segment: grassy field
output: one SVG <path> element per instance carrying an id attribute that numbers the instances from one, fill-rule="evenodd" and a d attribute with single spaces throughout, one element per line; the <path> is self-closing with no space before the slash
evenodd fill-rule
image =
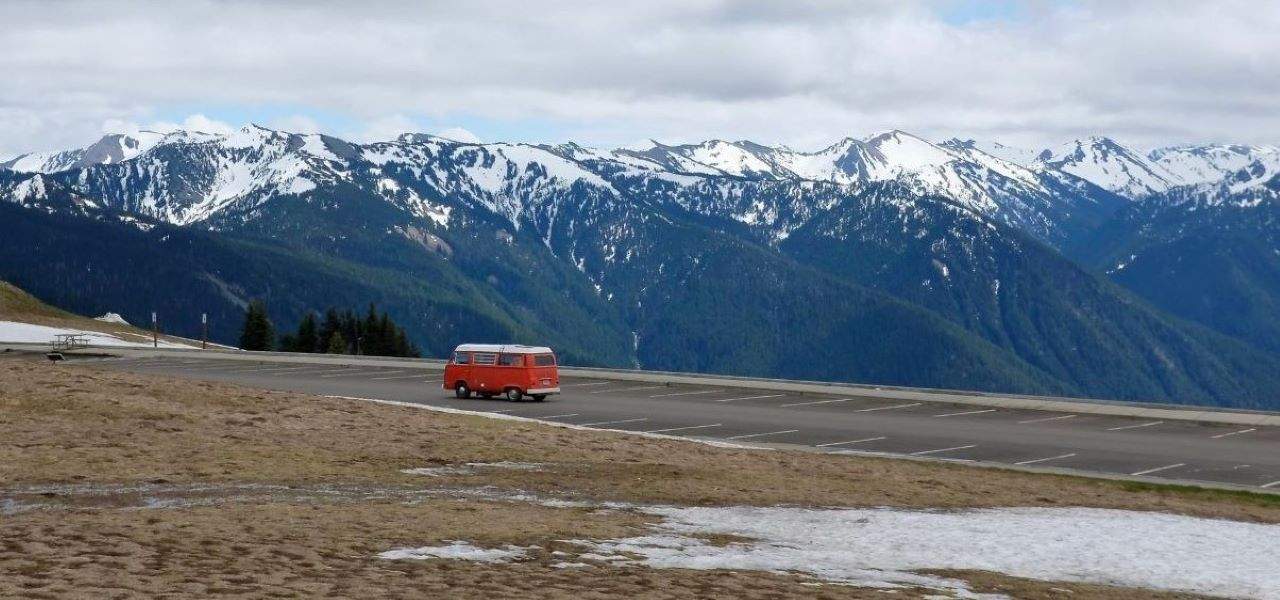
<path id="1" fill-rule="evenodd" d="M 899 507 L 1082 506 L 1146 510 L 1269 523 L 1280 523 L 1280 502 L 1270 496 L 1226 493 L 883 459 L 713 447 L 693 442 L 559 428 L 537 424 L 102 370 L 87 365 L 46 363 L 17 357 L 0 360 L 0 510 L 0 595 L 11 597 L 108 597 L 221 594 L 260 597 L 336 596 L 599 598 L 614 597 L 885 598 L 885 591 L 816 583 L 798 574 L 629 568 L 594 562 L 582 569 L 555 568 L 560 560 L 580 560 L 581 549 L 559 540 L 638 535 L 652 518 L 635 512 L 532 502 L 522 498 L 684 505 L 894 506 Z M 958 573 L 977 590 L 1000 591 L 1019 598 L 1181 598 L 1190 596 L 1066 583 L 1042 583 L 987 573 Z M 464 539 L 481 546 L 538 545 L 527 560 L 501 565 L 446 560 L 390 561 L 375 558 L 378 551 Z M 467 463 L 538 463 L 538 468 L 467 468 Z M 407 469 L 440 467 L 437 478 L 403 473 Z M 900 590 L 889 598 L 925 597 L 928 590 Z"/>

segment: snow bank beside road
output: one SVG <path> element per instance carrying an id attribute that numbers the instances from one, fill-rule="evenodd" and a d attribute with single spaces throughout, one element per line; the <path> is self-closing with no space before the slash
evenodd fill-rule
<path id="1" fill-rule="evenodd" d="M 103 346 L 128 347 L 152 347 L 150 340 L 143 341 L 141 335 L 137 341 L 130 341 L 105 333 L 73 329 L 52 327 L 12 321 L 0 321 L 0 342 L 19 343 L 48 344 L 52 342 L 57 335 L 70 334 L 84 335 L 89 344 Z M 189 348 L 190 346 L 168 342 L 161 340 L 158 346 L 164 348 Z"/>

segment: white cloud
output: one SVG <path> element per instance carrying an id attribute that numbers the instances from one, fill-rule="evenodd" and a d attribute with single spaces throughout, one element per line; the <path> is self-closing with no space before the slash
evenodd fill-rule
<path id="1" fill-rule="evenodd" d="M 290 115 L 288 116 L 275 118 L 268 121 L 264 125 L 271 128 L 292 133 L 310 134 L 311 133 L 332 133 L 324 130 L 319 122 L 312 118 L 304 115 Z"/>
<path id="2" fill-rule="evenodd" d="M 180 123 L 164 121 L 153 121 L 143 124 L 116 118 L 110 118 L 103 122 L 99 132 L 105 134 L 114 133 L 135 134 L 140 131 L 153 131 L 164 133 L 180 130 L 195 131 L 218 134 L 229 134 L 236 130 L 236 126 L 210 118 L 202 114 L 195 114 L 187 117 Z"/>
<path id="3" fill-rule="evenodd" d="M 1190 141 L 1275 142 L 1280 139 L 1280 111 L 1273 110 L 1280 87 L 1280 3 L 1237 0 L 1206 3 L 1156 1 L 1028 3 L 1015 18 L 977 20 L 960 25 L 942 18 L 937 1 L 895 2 L 673 0 L 616 4 L 562 0 L 524 5 L 500 2 L 434 3 L 265 3 L 208 1 L 161 5 L 128 3 L 103 12 L 95 4 L 12 2 L 0 4 L 0 70 L 7 80 L 0 92 L 0 153 L 84 144 L 107 119 L 145 123 L 183 108 L 265 106 L 340 117 L 349 136 L 381 135 L 409 124 L 485 121 L 511 139 L 571 138 L 602 146 L 646 139 L 748 138 L 809 148 L 846 136 L 898 127 L 936 139 L 959 134 L 1039 147 L 1083 134 L 1104 133 L 1141 145 Z"/>
<path id="4" fill-rule="evenodd" d="M 459 142 L 472 143 L 480 143 L 482 140 L 472 132 L 462 127 L 452 127 L 440 131 L 435 134 L 438 136 Z"/>
<path id="5" fill-rule="evenodd" d="M 418 126 L 415 121 L 404 115 L 397 114 L 386 117 L 375 118 L 364 125 L 363 129 L 351 137 L 355 141 L 364 143 L 382 141 L 389 141 L 398 138 L 401 133 L 418 131 Z"/>

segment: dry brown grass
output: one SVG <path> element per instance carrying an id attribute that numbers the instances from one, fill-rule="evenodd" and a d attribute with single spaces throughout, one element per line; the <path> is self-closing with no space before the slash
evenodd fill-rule
<path id="1" fill-rule="evenodd" d="M 0 595 L 34 597 L 181 596 L 219 594 L 259 597 L 332 595 L 347 596 L 568 597 L 883 598 L 883 592 L 832 585 L 813 587 L 810 580 L 787 574 L 667 571 L 597 565 L 586 569 L 553 569 L 559 539 L 627 536 L 643 528 L 643 518 L 625 511 L 611 513 L 474 499 L 396 496 L 431 487 L 531 490 L 542 495 L 645 503 L 935 507 L 1030 506 L 1070 505 L 1137 509 L 1280 523 L 1280 506 L 1259 497 L 1205 492 L 1136 490 L 1111 482 L 868 458 L 717 448 L 686 441 L 651 439 L 202 382 L 11 358 L 0 362 L 0 498 L 38 498 L 61 509 L 18 512 L 0 522 Z M 501 567 L 447 561 L 393 562 L 373 558 L 381 550 L 462 538 L 484 545 L 538 545 L 531 560 Z M 188 489 L 179 484 L 211 484 L 213 506 L 127 511 L 82 490 L 106 489 L 109 483 Z M 992 574 L 962 573 L 977 589 L 1002 589 L 1018 598 L 1178 598 L 1183 596 L 1098 587 L 1025 581 Z M 546 463 L 544 470 L 490 470 L 440 479 L 402 474 L 404 468 L 503 460 Z M 299 489 L 247 500 L 223 490 L 246 484 L 293 485 Z M 308 491 L 331 487 L 364 491 L 317 500 Z M 22 496 L 22 487 L 72 484 Z M 926 592 L 914 589 L 892 597 L 916 597 Z"/>

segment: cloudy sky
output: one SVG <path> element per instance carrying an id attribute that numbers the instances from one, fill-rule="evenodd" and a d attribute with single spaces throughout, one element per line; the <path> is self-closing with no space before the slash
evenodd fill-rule
<path id="1" fill-rule="evenodd" d="M 724 137 L 811 148 L 896 127 L 936 140 L 962 135 L 1036 148 L 1089 134 L 1105 134 L 1140 147 L 1191 142 L 1280 143 L 1280 2 L 1101 1 L 1015 2 L 954 0 L 885 2 L 712 0 L 443 2 L 57 2 L 5 1 L 0 14 L 0 158 L 25 151 L 82 146 L 106 132 L 183 126 L 211 130 L 254 122 L 291 131 L 320 131 L 358 140 L 386 139 L 404 131 L 444 132 L 457 138 L 535 142 L 572 140 L 602 146 L 635 144 L 649 138 L 672 142 Z"/>

